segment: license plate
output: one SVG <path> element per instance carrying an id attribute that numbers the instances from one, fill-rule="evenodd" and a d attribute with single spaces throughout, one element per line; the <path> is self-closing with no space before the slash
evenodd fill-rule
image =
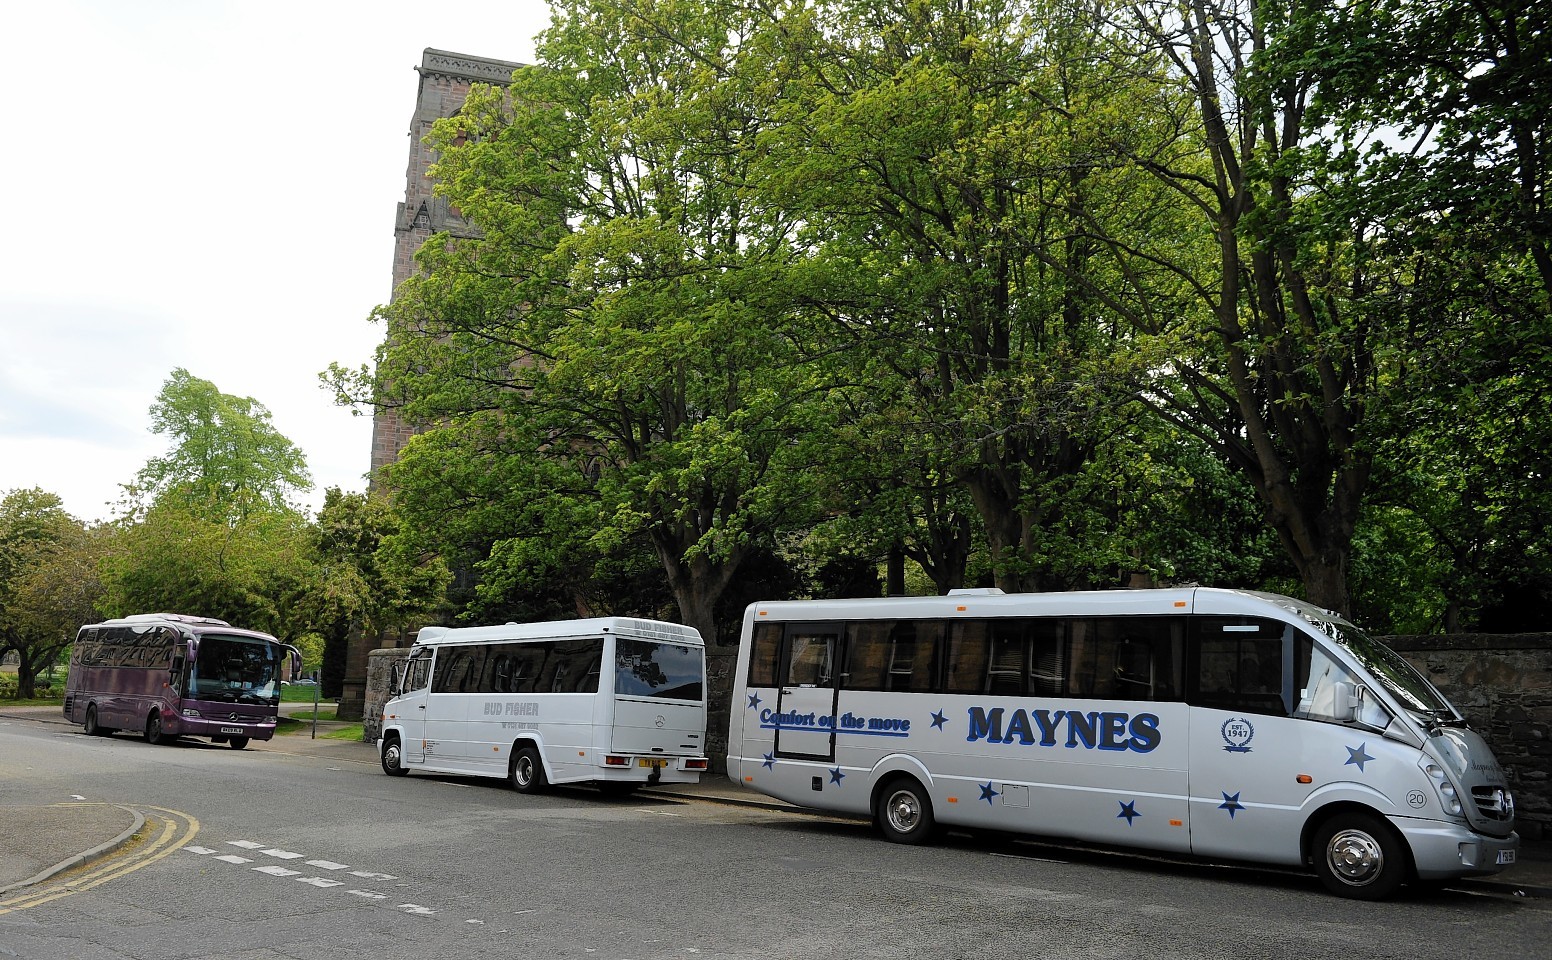
<path id="1" fill-rule="evenodd" d="M 665 759 L 639 758 L 638 762 L 640 767 L 657 768 L 665 768 L 669 762 Z"/>
<path id="2" fill-rule="evenodd" d="M 1513 850 L 1504 850 L 1499 852 L 1497 862 L 1500 865 L 1508 865 L 1516 863 L 1517 852 Z"/>
<path id="3" fill-rule="evenodd" d="M 221 734 L 236 735 L 243 735 L 246 731 L 240 727 L 223 727 L 219 729 Z"/>

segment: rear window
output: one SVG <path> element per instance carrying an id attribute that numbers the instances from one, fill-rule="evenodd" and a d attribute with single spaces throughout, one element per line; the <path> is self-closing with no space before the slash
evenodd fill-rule
<path id="1" fill-rule="evenodd" d="M 701 701 L 704 697 L 703 659 L 700 648 L 619 637 L 616 641 L 616 668 L 615 695 Z"/>

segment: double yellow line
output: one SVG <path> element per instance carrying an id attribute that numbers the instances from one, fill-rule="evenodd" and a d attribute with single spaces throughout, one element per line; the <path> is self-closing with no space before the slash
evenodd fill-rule
<path id="1" fill-rule="evenodd" d="M 198 819 L 184 813 L 159 807 L 148 807 L 141 811 L 145 819 L 144 825 L 124 846 L 99 860 L 69 869 L 46 882 L 0 898 L 0 915 L 35 907 L 86 890 L 136 871 L 169 855 L 192 841 L 200 830 Z"/>

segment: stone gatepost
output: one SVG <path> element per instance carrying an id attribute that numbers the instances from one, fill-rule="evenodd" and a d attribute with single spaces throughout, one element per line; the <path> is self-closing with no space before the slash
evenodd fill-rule
<path id="1" fill-rule="evenodd" d="M 369 652 L 364 689 L 364 704 L 362 717 L 364 742 L 374 742 L 380 737 L 382 729 L 383 707 L 390 698 L 390 690 L 397 664 L 406 659 L 409 652 L 409 647 L 391 647 L 375 649 Z"/>

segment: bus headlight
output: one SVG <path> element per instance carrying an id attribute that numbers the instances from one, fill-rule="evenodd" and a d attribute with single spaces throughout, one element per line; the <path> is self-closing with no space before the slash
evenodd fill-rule
<path id="1" fill-rule="evenodd" d="M 193 708 L 184 708 L 181 712 L 183 717 L 194 718 L 199 718 L 200 714 L 198 710 Z"/>
<path id="2" fill-rule="evenodd" d="M 1424 771 L 1433 782 L 1440 799 L 1441 805 L 1446 812 L 1458 816 L 1463 815 L 1463 808 L 1456 787 L 1449 781 L 1443 768 L 1436 763 L 1429 761 L 1423 761 L 1422 766 Z"/>

